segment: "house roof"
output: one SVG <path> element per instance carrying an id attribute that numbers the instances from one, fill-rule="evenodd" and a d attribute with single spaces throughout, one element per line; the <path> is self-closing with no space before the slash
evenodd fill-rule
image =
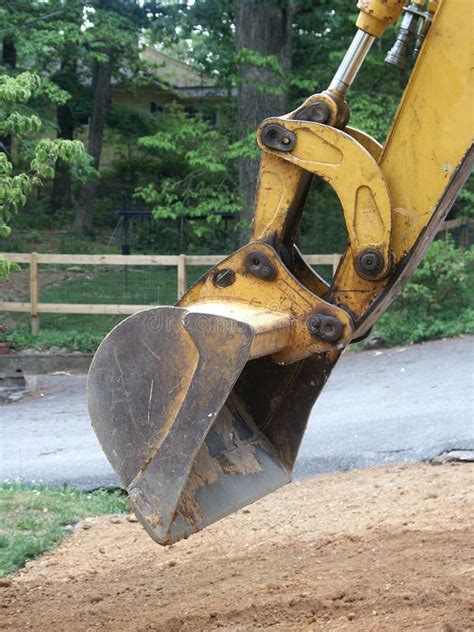
<path id="1" fill-rule="evenodd" d="M 211 88 L 215 87 L 215 81 L 211 78 L 201 73 L 196 69 L 186 63 L 171 57 L 165 53 L 149 47 L 145 49 L 141 52 L 141 58 L 155 65 L 155 69 L 151 72 L 159 82 L 179 91 L 191 91 L 196 88 Z"/>

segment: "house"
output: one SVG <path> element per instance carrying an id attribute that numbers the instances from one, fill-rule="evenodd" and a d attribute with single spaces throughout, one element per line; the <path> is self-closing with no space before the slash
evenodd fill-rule
<path id="1" fill-rule="evenodd" d="M 147 48 L 142 53 L 142 58 L 153 65 L 152 80 L 131 90 L 117 80 L 112 84 L 112 103 L 130 108 L 142 113 L 148 113 L 152 115 L 163 111 L 163 107 L 173 102 L 179 102 L 190 117 L 200 114 L 217 126 L 224 125 L 226 117 L 223 106 L 227 96 L 223 89 L 216 87 L 215 80 L 200 73 L 193 67 L 162 52 L 152 48 Z M 106 137 L 103 148 L 100 169 L 111 167 L 118 154 L 114 148 L 112 139 Z M 86 142 L 87 135 L 84 131 L 79 138 Z"/>

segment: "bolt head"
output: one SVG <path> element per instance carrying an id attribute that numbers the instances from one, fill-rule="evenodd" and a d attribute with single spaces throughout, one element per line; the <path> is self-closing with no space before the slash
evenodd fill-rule
<path id="1" fill-rule="evenodd" d="M 330 110 L 328 105 L 325 102 L 321 101 L 317 102 L 310 106 L 308 113 L 308 117 L 311 121 L 319 123 L 325 123 L 329 120 L 330 114 Z"/>
<path id="2" fill-rule="evenodd" d="M 236 276 L 234 271 L 230 269 L 222 269 L 215 273 L 213 278 L 213 282 L 217 287 L 222 288 L 228 287 L 234 283 Z"/>
<path id="3" fill-rule="evenodd" d="M 361 253 L 357 259 L 356 265 L 358 273 L 364 278 L 372 279 L 377 277 L 383 269 L 385 264 L 384 257 L 378 250 L 372 249 L 366 249 Z"/>
<path id="4" fill-rule="evenodd" d="M 343 336 L 344 330 L 344 326 L 338 319 L 333 316 L 322 314 L 314 314 L 308 318 L 307 324 L 308 331 L 313 335 L 318 337 L 323 340 L 330 343 L 338 341 Z"/>
<path id="5" fill-rule="evenodd" d="M 251 251 L 245 258 L 245 267 L 249 273 L 256 277 L 266 281 L 270 281 L 274 279 L 276 275 L 276 271 L 268 257 L 262 251 Z"/>

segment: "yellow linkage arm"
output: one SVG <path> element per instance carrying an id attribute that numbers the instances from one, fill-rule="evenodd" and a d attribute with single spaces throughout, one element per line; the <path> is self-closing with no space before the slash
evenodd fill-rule
<path id="1" fill-rule="evenodd" d="M 333 301 L 349 308 L 359 322 L 358 335 L 364 334 L 389 305 L 418 264 L 473 167 L 472 141 L 473 137 L 472 94 L 472 31 L 470 21 L 461 17 L 470 14 L 471 0 L 443 0 L 439 5 L 398 110 L 379 163 L 388 185 L 392 203 L 393 227 L 391 242 L 393 261 L 393 272 L 383 281 L 368 283 L 356 274 L 350 262 L 351 256 L 348 252 L 334 280 Z"/>

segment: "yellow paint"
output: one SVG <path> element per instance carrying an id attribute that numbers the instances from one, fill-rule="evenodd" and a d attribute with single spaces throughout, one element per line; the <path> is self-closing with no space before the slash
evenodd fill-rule
<path id="1" fill-rule="evenodd" d="M 375 37 L 379 37 L 383 34 L 387 27 L 395 23 L 399 17 L 405 4 L 405 0 L 358 0 L 357 7 L 361 10 L 355 26 Z"/>
<path id="2" fill-rule="evenodd" d="M 310 333 L 307 326 L 308 320 L 314 313 L 323 313 L 339 320 L 343 326 L 343 334 L 336 344 L 344 346 L 350 339 L 353 333 L 352 320 L 344 310 L 330 304 L 301 284 L 282 263 L 274 249 L 262 242 L 251 242 L 223 261 L 209 272 L 182 297 L 177 305 L 205 314 L 209 314 L 250 324 L 254 329 L 253 357 L 258 357 L 264 354 L 271 354 L 275 361 L 281 363 L 292 363 L 314 353 L 328 352 L 335 347 L 333 343 L 326 342 Z M 276 273 L 272 280 L 264 280 L 248 273 L 245 264 L 246 256 L 257 250 L 266 256 Z M 235 282 L 227 287 L 217 287 L 214 281 L 216 273 L 225 269 L 232 269 L 235 274 Z"/>
<path id="3" fill-rule="evenodd" d="M 378 277 L 382 277 L 387 273 L 390 261 L 389 252 L 389 244 L 391 231 L 391 205 L 386 182 L 376 161 L 368 151 L 351 136 L 340 130 L 312 122 L 272 118 L 263 122 L 259 130 L 258 142 L 264 152 L 279 157 L 280 165 L 275 163 L 272 168 L 272 182 L 276 179 L 275 174 L 280 173 L 279 188 L 271 190 L 271 182 L 265 187 L 270 191 L 259 194 L 256 214 L 256 222 L 259 228 L 258 233 L 254 232 L 254 237 L 262 232 L 260 226 L 269 219 L 268 211 L 264 220 L 257 218 L 258 213 L 265 203 L 277 198 L 280 211 L 277 221 L 279 229 L 284 225 L 285 218 L 284 214 L 288 207 L 280 201 L 293 199 L 291 187 L 296 185 L 301 174 L 292 170 L 286 175 L 287 162 L 321 177 L 333 187 L 342 204 L 347 229 L 352 247 L 352 256 L 355 261 L 363 251 L 376 248 L 384 258 L 385 264 Z M 260 137 L 265 126 L 273 123 L 285 128 L 296 136 L 296 147 L 290 152 L 281 152 L 267 147 Z M 286 186 L 285 193 L 280 193 L 284 182 Z"/>

